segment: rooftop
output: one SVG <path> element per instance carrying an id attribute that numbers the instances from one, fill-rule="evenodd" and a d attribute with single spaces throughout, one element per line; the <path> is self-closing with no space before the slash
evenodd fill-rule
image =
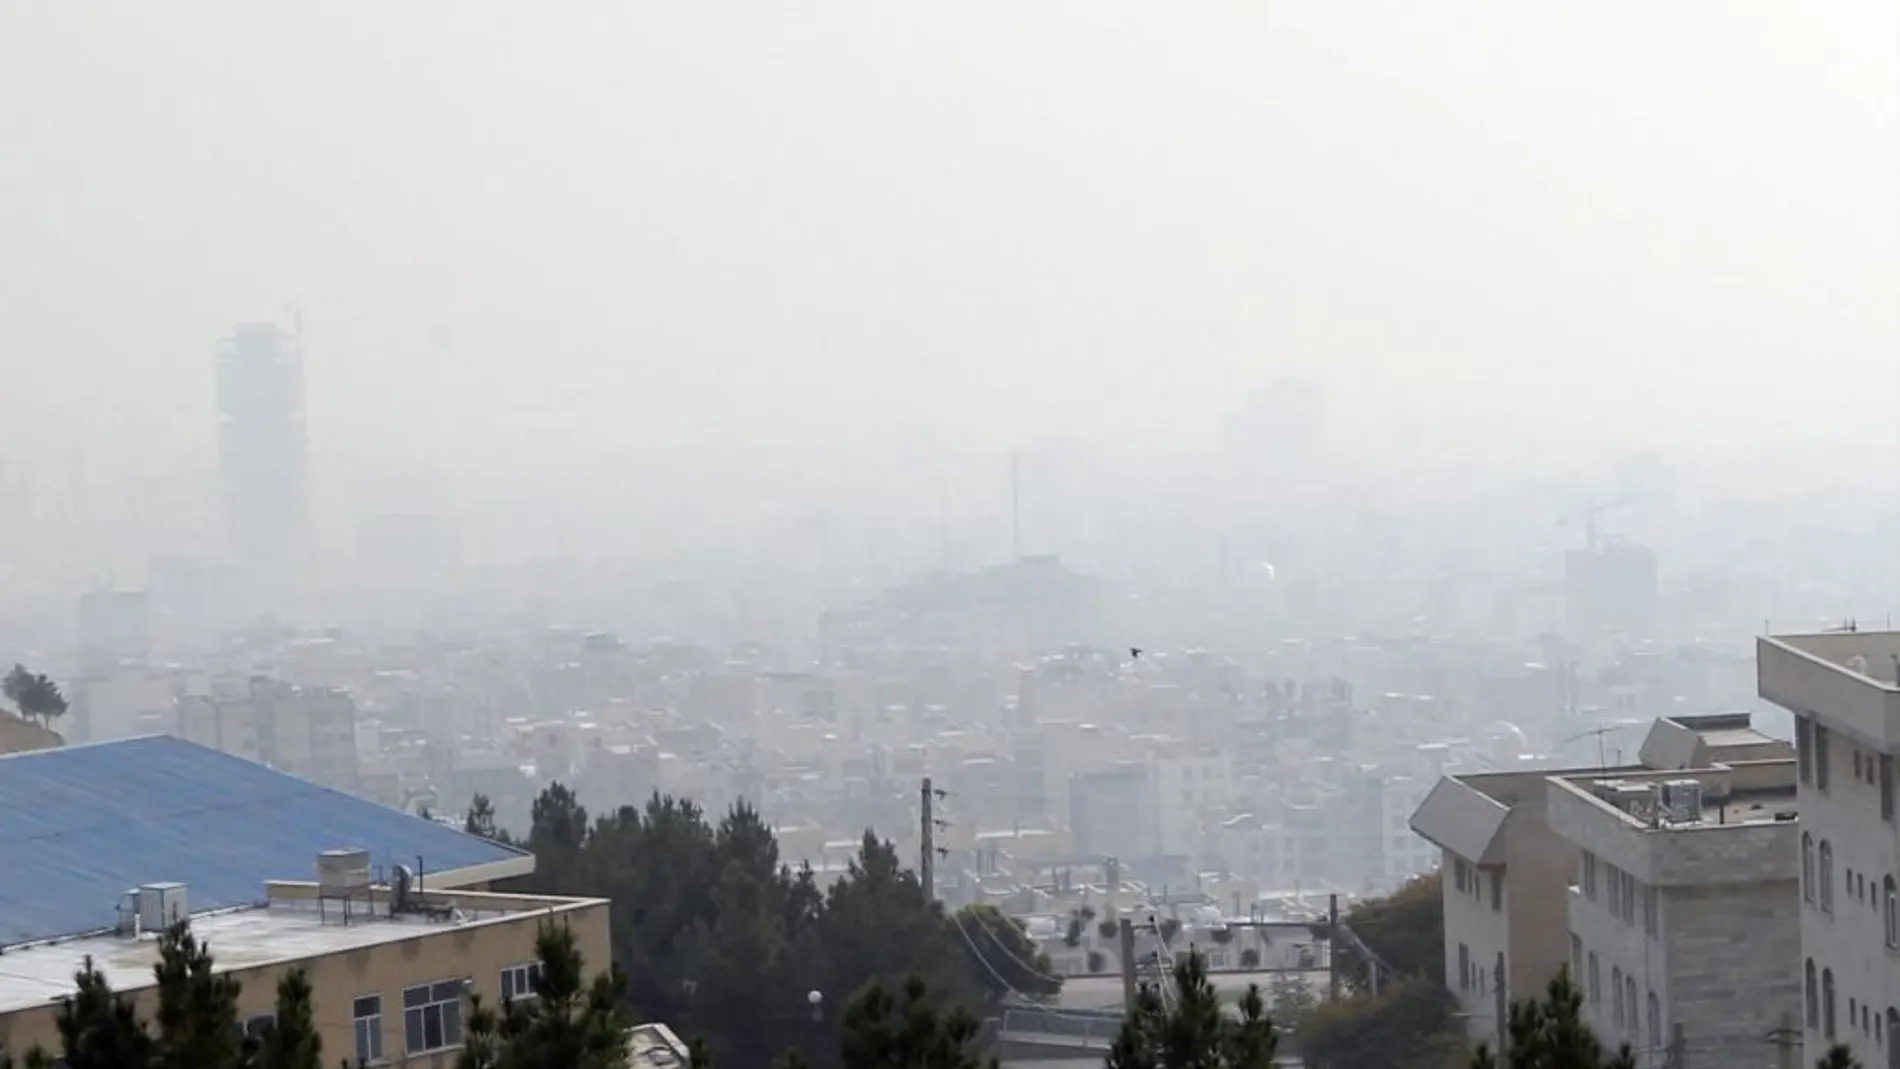
<path id="1" fill-rule="evenodd" d="M 1847 733 L 1878 749 L 1891 749 L 1900 743 L 1900 636 L 1900 632 L 1843 631 L 1758 637 L 1756 646 L 1759 696 L 1802 716 L 1819 716 L 1832 729 Z"/>
<path id="2" fill-rule="evenodd" d="M 252 895 L 266 905 L 191 915 L 191 931 L 210 948 L 219 971 L 301 960 L 406 940 L 426 934 L 492 924 L 528 913 L 539 913 L 591 904 L 593 900 L 530 896 L 429 892 L 425 899 L 461 907 L 454 920 L 368 911 L 368 904 L 359 898 L 355 918 L 347 925 L 337 919 L 338 902 L 329 903 L 329 920 L 320 917 L 312 883 L 274 883 Z M 74 977 L 89 956 L 115 990 L 126 992 L 153 985 L 159 946 L 155 934 L 128 937 L 107 932 L 9 948 L 0 960 L 0 1015 L 44 1004 L 72 992 Z"/>
<path id="3" fill-rule="evenodd" d="M 0 756 L 0 946 L 111 928 L 121 893 L 143 884 L 174 880 L 188 885 L 194 910 L 256 905 L 267 880 L 315 871 L 315 859 L 323 850 L 365 848 L 376 866 L 422 863 L 431 887 L 449 887 L 531 872 L 534 860 L 525 852 L 316 785 L 252 762 L 179 739 L 155 736 Z"/>

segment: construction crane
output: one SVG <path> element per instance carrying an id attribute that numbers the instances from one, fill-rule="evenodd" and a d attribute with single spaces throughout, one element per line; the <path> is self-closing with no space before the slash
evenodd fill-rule
<path id="1" fill-rule="evenodd" d="M 1567 525 L 1570 519 L 1580 516 L 1584 520 L 1585 536 L 1585 548 L 1592 554 L 1598 552 L 1600 545 L 1597 528 L 1597 517 L 1604 511 L 1630 503 L 1643 495 L 1635 493 L 1629 493 L 1604 501 L 1594 503 L 1578 513 L 1559 521 L 1559 525 Z"/>

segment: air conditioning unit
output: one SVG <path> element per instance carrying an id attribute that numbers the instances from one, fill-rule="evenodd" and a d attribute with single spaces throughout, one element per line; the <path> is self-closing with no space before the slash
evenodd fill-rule
<path id="1" fill-rule="evenodd" d="M 359 849 L 326 850 L 317 856 L 318 891 L 325 895 L 342 895 L 367 890 L 371 884 L 370 857 L 367 850 Z"/>
<path id="2" fill-rule="evenodd" d="M 1703 786 L 1700 781 L 1692 779 L 1678 779 L 1663 782 L 1660 789 L 1659 806 L 1664 820 L 1673 823 L 1696 823 L 1703 818 Z"/>

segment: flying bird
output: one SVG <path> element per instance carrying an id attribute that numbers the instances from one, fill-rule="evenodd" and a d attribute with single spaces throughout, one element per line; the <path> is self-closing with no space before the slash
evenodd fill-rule
<path id="1" fill-rule="evenodd" d="M 1131 660 L 1139 660 L 1139 659 L 1143 652 L 1142 648 L 1138 647 L 1129 647 L 1129 653 Z"/>

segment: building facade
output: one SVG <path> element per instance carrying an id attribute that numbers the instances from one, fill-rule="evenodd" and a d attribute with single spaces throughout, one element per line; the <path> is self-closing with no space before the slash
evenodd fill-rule
<path id="1" fill-rule="evenodd" d="M 273 882 L 264 889 L 265 906 L 191 916 L 192 930 L 207 945 L 220 972 L 240 981 L 239 1012 L 246 1031 L 255 1035 L 273 1014 L 278 981 L 291 969 L 303 969 L 313 989 L 313 1010 L 327 1063 L 347 1059 L 355 1065 L 396 1064 L 434 1069 L 452 1066 L 461 1051 L 469 996 L 493 1005 L 531 990 L 531 976 L 537 971 L 536 940 L 543 924 L 558 924 L 570 930 L 590 968 L 604 968 L 610 957 L 607 901 L 458 891 L 415 891 L 398 907 L 388 887 L 365 888 L 352 899 L 347 921 L 341 899 L 320 900 L 316 883 Z M 129 930 L 4 948 L 9 967 L 0 976 L 0 1049 L 58 1051 L 57 1000 L 72 991 L 74 974 L 89 960 L 148 1020 L 156 1006 L 157 939 L 134 924 Z M 186 897 L 189 887 L 162 885 Z"/>
<path id="2" fill-rule="evenodd" d="M 1798 791 L 1802 831 L 1799 847 L 1803 1058 L 1811 1064 L 1833 1043 L 1847 1044 L 1868 1066 L 1900 1066 L 1900 843 L 1900 823 L 1895 817 L 1894 755 L 1900 751 L 1900 633 L 1851 631 L 1763 637 L 1756 643 L 1759 695 L 1795 715 Z"/>
<path id="3" fill-rule="evenodd" d="M 1789 744 L 1760 737 L 1774 755 L 1747 760 L 1686 762 L 1662 769 L 1558 776 L 1548 780 L 1550 827 L 1578 850 L 1577 874 L 1567 896 L 1571 972 L 1583 994 L 1586 1016 L 1606 1046 L 1630 1045 L 1639 1064 L 1774 1068 L 1785 1053 L 1767 1038 L 1797 1025 L 1801 999 L 1795 762 Z M 1650 752 L 1658 734 L 1682 731 L 1682 721 L 1661 721 L 1651 730 Z M 1715 733 L 1747 732 L 1745 715 L 1739 724 L 1714 727 Z"/>

